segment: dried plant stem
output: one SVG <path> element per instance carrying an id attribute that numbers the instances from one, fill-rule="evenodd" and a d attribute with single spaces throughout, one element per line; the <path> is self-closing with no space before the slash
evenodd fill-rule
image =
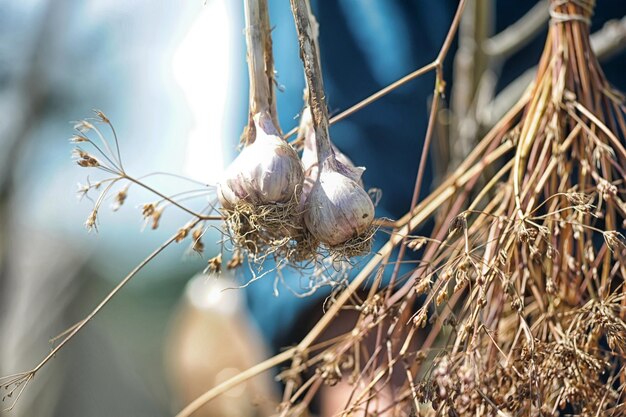
<path id="1" fill-rule="evenodd" d="M 290 0 L 292 10 L 295 22 L 300 48 L 300 55 L 304 65 L 304 70 L 308 92 L 309 106 L 311 110 L 312 121 L 315 132 L 318 158 L 320 165 L 333 153 L 329 136 L 329 129 L 328 112 L 324 90 L 321 66 L 314 33 L 310 16 L 311 15 L 309 7 L 305 0 Z"/>
<path id="2" fill-rule="evenodd" d="M 274 61 L 273 56 L 273 48 L 271 34 L 272 29 L 270 24 L 268 4 L 267 0 L 258 0 L 260 15 L 260 22 L 263 47 L 265 77 L 267 81 L 268 89 L 269 112 L 273 122 L 278 131 L 281 132 L 277 109 L 277 105 L 274 86 L 275 84 Z"/>
<path id="3" fill-rule="evenodd" d="M 130 176 L 125 173 L 123 173 L 120 179 L 125 179 L 136 184 L 166 201 L 187 213 L 202 221 L 209 220 L 221 220 L 225 219 L 221 216 L 214 216 L 201 214 L 194 211 L 182 205 L 178 202 L 167 196 L 136 178 Z"/>
<path id="4" fill-rule="evenodd" d="M 271 88 L 269 80 L 267 76 L 266 69 L 265 41 L 266 37 L 263 32 L 264 27 L 262 17 L 267 15 L 267 0 L 244 0 L 244 8 L 246 27 L 246 32 L 247 56 L 250 86 L 250 113 L 253 115 L 263 111 L 270 113 Z"/>

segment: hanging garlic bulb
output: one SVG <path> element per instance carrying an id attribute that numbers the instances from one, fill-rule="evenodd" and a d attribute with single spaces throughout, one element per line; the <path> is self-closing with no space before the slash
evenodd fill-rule
<path id="1" fill-rule="evenodd" d="M 360 177 L 355 176 L 355 171 L 337 160 L 334 155 L 330 155 L 323 163 L 317 180 L 313 185 L 308 197 L 306 204 L 307 209 L 304 215 L 305 223 L 309 231 L 321 242 L 331 247 L 340 245 L 369 231 L 374 218 L 374 206 L 371 199 L 367 193 L 357 181 Z"/>
<path id="2" fill-rule="evenodd" d="M 302 156 L 302 161 L 305 175 L 302 194 L 300 198 L 300 210 L 304 212 L 308 196 L 318 178 L 319 169 L 316 138 L 310 108 L 306 107 L 302 113 L 299 129 L 299 133 L 298 137 L 304 141 Z M 363 183 L 361 177 L 366 168 L 361 167 L 356 167 L 351 160 L 331 143 L 331 146 L 336 160 L 342 164 L 349 173 L 351 179 L 363 187 Z"/>
<path id="3" fill-rule="evenodd" d="M 369 231 L 374 218 L 374 206 L 371 199 L 363 187 L 361 176 L 366 168 L 356 166 L 343 154 L 336 150 L 329 138 L 322 135 L 322 140 L 317 141 L 310 110 L 307 108 L 302 115 L 301 131 L 304 136 L 304 149 L 302 159 L 305 170 L 305 177 L 300 206 L 304 208 L 304 218 L 307 228 L 312 235 L 321 242 L 331 247 L 340 245 L 351 239 L 359 237 Z M 318 161 L 321 157 L 324 161 L 321 165 L 321 172 Z"/>
<path id="4" fill-rule="evenodd" d="M 260 112 L 253 117 L 256 134 L 255 141 L 243 150 L 227 169 L 218 184 L 218 197 L 223 207 L 231 210 L 241 202 L 259 205 L 289 202 L 301 187 L 304 177 L 302 165 L 295 150 L 285 141 L 281 138 L 268 113 Z"/>

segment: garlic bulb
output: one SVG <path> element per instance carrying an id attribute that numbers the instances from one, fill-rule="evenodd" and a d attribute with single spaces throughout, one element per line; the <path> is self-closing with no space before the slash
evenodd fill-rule
<path id="1" fill-rule="evenodd" d="M 222 206 L 228 209 L 233 209 L 239 202 L 245 202 L 256 205 L 288 202 L 302 185 L 304 178 L 303 168 L 296 152 L 287 142 L 283 140 L 275 127 L 269 114 L 261 112 L 253 116 L 256 133 L 255 141 L 246 147 L 242 151 L 227 169 L 218 184 L 217 194 Z"/>
<path id="2" fill-rule="evenodd" d="M 305 176 L 302 193 L 300 201 L 300 209 L 303 211 L 306 205 L 306 201 L 318 177 L 318 164 L 317 145 L 310 108 L 306 107 L 302 113 L 299 131 L 299 138 L 303 137 L 304 143 L 301 161 L 303 165 Z M 334 154 L 335 159 L 345 167 L 350 178 L 363 188 L 363 183 L 361 177 L 366 168 L 360 167 L 356 167 L 351 160 L 331 143 L 331 147 Z"/>
<path id="3" fill-rule="evenodd" d="M 337 160 L 334 155 L 330 155 L 322 164 L 321 171 L 311 190 L 306 203 L 307 210 L 304 215 L 305 224 L 313 236 L 323 243 L 331 247 L 339 245 L 368 231 L 374 219 L 374 206 L 369 196 L 358 182 L 360 175 L 355 178 L 356 172 Z"/>

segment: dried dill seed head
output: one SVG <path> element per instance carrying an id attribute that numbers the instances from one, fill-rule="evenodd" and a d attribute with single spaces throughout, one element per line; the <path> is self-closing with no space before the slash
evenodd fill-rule
<path id="1" fill-rule="evenodd" d="M 94 157 L 90 154 L 80 148 L 76 148 L 73 152 L 73 156 L 77 164 L 82 167 L 90 168 L 95 167 L 99 167 L 100 165 L 99 161 Z"/>
<path id="2" fill-rule="evenodd" d="M 93 111 L 98 119 L 102 122 L 108 124 L 110 124 L 110 121 L 106 115 L 102 111 L 98 109 L 94 109 Z"/>
<path id="3" fill-rule="evenodd" d="M 72 143 L 78 143 L 87 142 L 88 140 L 85 136 L 78 134 L 71 136 L 70 141 Z"/>
<path id="4" fill-rule="evenodd" d="M 613 230 L 605 231 L 602 233 L 605 241 L 610 250 L 613 251 L 621 249 L 626 248 L 625 239 L 623 234 Z"/>
<path id="5" fill-rule="evenodd" d="M 95 209 L 90 212 L 90 213 L 85 223 L 86 228 L 87 227 L 88 231 L 95 230 L 97 231 L 97 217 L 98 213 L 96 209 Z"/>
<path id="6" fill-rule="evenodd" d="M 439 292 L 436 298 L 436 303 L 438 306 L 442 304 L 444 302 L 448 300 L 448 293 L 446 289 L 445 288 Z"/>
<path id="7" fill-rule="evenodd" d="M 76 122 L 73 127 L 75 130 L 81 133 L 86 133 L 94 129 L 94 128 L 93 124 L 86 120 L 83 120 Z"/>
<path id="8" fill-rule="evenodd" d="M 208 263 L 206 268 L 204 272 L 207 273 L 211 273 L 220 274 L 222 269 L 222 254 L 218 254 L 218 255 L 208 260 Z"/>
<path id="9" fill-rule="evenodd" d="M 196 252 L 197 253 L 202 254 L 204 251 L 204 244 L 202 241 L 202 237 L 204 233 L 204 229 L 201 227 L 197 227 L 193 230 L 192 235 L 192 250 Z"/>
<path id="10" fill-rule="evenodd" d="M 227 262 L 227 269 L 231 270 L 237 268 L 243 264 L 244 259 L 242 254 L 240 250 L 236 250 L 234 251 L 233 251 L 231 259 Z"/>
<path id="11" fill-rule="evenodd" d="M 147 203 L 142 206 L 142 215 L 147 218 L 153 215 L 156 209 L 156 205 L 153 203 Z"/>
<path id="12" fill-rule="evenodd" d="M 412 322 L 413 326 L 417 328 L 423 328 L 426 326 L 428 317 L 426 311 L 422 309 L 413 317 Z"/>
<path id="13" fill-rule="evenodd" d="M 448 230 L 448 234 L 452 236 L 453 236 L 459 232 L 467 229 L 467 220 L 465 215 L 464 214 L 460 214 L 460 215 L 455 216 L 450 222 Z"/>
<path id="14" fill-rule="evenodd" d="M 175 238 L 175 243 L 176 241 L 178 243 L 182 241 L 188 236 L 191 229 L 192 225 L 193 224 L 189 223 L 179 229 Z"/>
<path id="15" fill-rule="evenodd" d="M 326 385 L 333 386 L 340 382 L 343 376 L 342 374 L 341 357 L 329 352 L 324 355 L 321 365 L 316 369 L 316 373 L 318 373 L 323 381 Z"/>
<path id="16" fill-rule="evenodd" d="M 427 276 L 420 278 L 418 282 L 416 283 L 415 288 L 416 295 L 420 295 L 425 293 L 430 289 L 431 285 L 431 277 L 432 276 L 428 275 Z"/>
<path id="17" fill-rule="evenodd" d="M 410 239 L 407 243 L 407 247 L 412 250 L 414 251 L 418 251 L 419 250 L 424 246 L 427 241 L 428 240 L 424 237 L 418 237 Z"/>
<path id="18" fill-rule="evenodd" d="M 160 223 L 161 215 L 162 217 L 163 208 L 161 207 L 156 209 L 152 212 L 152 213 L 150 217 L 152 221 L 152 223 L 151 228 L 154 230 L 158 228 Z"/>
<path id="19" fill-rule="evenodd" d="M 114 200 L 111 207 L 113 211 L 115 211 L 119 210 L 126 200 L 129 186 L 127 185 L 116 193 Z"/>

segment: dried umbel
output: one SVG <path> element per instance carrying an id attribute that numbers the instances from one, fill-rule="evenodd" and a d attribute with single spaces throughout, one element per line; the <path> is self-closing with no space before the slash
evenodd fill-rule
<path id="1" fill-rule="evenodd" d="M 254 123 L 256 131 L 255 141 L 244 149 L 227 169 L 218 185 L 218 196 L 223 208 L 232 209 L 242 202 L 261 205 L 275 203 L 285 203 L 291 200 L 301 187 L 304 177 L 302 166 L 295 150 L 281 138 L 270 117 L 267 113 L 259 113 L 254 116 Z"/>
<path id="2" fill-rule="evenodd" d="M 307 228 L 319 241 L 332 248 L 362 237 L 369 239 L 371 235 L 370 231 L 374 217 L 374 206 L 368 194 L 358 182 L 361 174 L 338 161 L 332 154 L 323 163 L 318 177 L 315 182 L 307 199 L 304 217 Z"/>

